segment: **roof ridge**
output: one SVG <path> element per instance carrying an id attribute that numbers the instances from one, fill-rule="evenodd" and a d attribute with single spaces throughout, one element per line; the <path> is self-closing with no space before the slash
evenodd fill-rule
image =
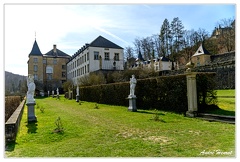
<path id="1" fill-rule="evenodd" d="M 98 37 L 89 44 L 89 46 L 96 47 L 111 48 L 123 49 L 123 48 L 109 40 L 100 35 Z"/>

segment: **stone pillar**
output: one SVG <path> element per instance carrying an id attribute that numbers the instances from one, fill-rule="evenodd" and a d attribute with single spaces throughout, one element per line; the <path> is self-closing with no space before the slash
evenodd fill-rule
<path id="1" fill-rule="evenodd" d="M 134 96 L 130 96 L 129 94 L 128 98 L 129 100 L 129 104 L 128 111 L 136 112 L 137 111 L 136 102 L 136 98 L 138 97 Z"/>
<path id="2" fill-rule="evenodd" d="M 186 73 L 187 81 L 187 89 L 188 105 L 188 111 L 186 112 L 186 116 L 191 117 L 196 117 L 197 115 L 198 108 L 197 101 L 197 95 L 196 78 L 196 74 L 198 73 L 194 72 L 189 71 L 189 72 Z"/>
<path id="3" fill-rule="evenodd" d="M 35 111 L 34 107 L 36 104 L 34 101 L 33 103 L 29 103 L 25 104 L 28 106 L 28 122 L 37 122 L 37 117 L 35 115 Z"/>

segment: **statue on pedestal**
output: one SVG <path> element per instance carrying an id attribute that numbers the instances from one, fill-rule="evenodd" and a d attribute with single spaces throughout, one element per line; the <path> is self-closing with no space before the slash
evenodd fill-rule
<path id="1" fill-rule="evenodd" d="M 35 87 L 34 79 L 32 75 L 29 75 L 27 79 L 27 84 L 28 88 L 27 95 L 27 103 L 35 103 L 34 96 L 36 85 Z"/>
<path id="2" fill-rule="evenodd" d="M 35 122 L 37 121 L 37 117 L 35 116 L 35 112 L 34 107 L 36 103 L 35 102 L 34 95 L 36 86 L 35 85 L 33 75 L 28 75 L 27 82 L 28 89 L 27 94 L 27 100 L 26 104 L 28 108 L 28 122 Z"/>

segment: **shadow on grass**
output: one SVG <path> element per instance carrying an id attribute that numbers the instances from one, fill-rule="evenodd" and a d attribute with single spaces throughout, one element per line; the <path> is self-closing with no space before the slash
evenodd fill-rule
<path id="1" fill-rule="evenodd" d="M 14 151 L 15 147 L 16 144 L 18 144 L 14 141 L 10 142 L 8 142 L 5 147 L 5 151 L 9 151 L 10 152 Z"/>
<path id="2" fill-rule="evenodd" d="M 138 113 L 153 114 L 156 114 L 156 112 L 152 112 L 141 110 L 135 111 Z M 158 112 L 158 115 L 164 115 L 166 114 L 162 113 Z"/>
<path id="3" fill-rule="evenodd" d="M 216 105 L 200 105 L 199 110 L 200 110 L 199 112 L 203 113 L 207 113 L 219 115 L 234 116 L 235 116 L 235 111 L 232 111 L 224 110 L 220 108 Z"/>
<path id="4" fill-rule="evenodd" d="M 26 126 L 28 129 L 28 133 L 38 133 L 36 132 L 37 130 L 37 123 L 35 122 L 28 122 Z"/>

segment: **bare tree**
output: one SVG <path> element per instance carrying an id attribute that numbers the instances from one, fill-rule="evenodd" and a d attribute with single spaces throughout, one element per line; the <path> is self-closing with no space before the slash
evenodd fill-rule
<path id="1" fill-rule="evenodd" d="M 159 34 L 156 34 L 152 35 L 152 40 L 154 41 L 154 45 L 156 53 L 157 58 L 158 57 L 161 57 L 162 56 L 161 49 L 161 40 L 159 36 Z"/>
<path id="2" fill-rule="evenodd" d="M 127 59 L 134 57 L 134 50 L 131 46 L 127 46 L 126 48 L 125 46 L 124 53 L 125 60 L 129 60 Z"/>

